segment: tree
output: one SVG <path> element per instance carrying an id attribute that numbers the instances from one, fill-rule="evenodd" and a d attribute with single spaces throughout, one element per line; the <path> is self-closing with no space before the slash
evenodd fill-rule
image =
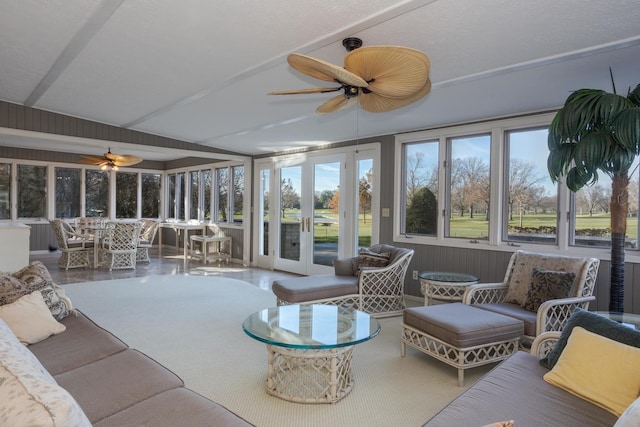
<path id="1" fill-rule="evenodd" d="M 612 181 L 610 204 L 611 246 L 610 291 L 609 311 L 622 312 L 624 307 L 624 254 L 628 201 L 629 171 L 640 148 L 640 84 L 625 97 L 617 94 L 613 85 L 613 93 L 595 89 L 583 89 L 573 92 L 555 116 L 549 128 L 548 145 L 550 150 L 547 164 L 552 181 L 557 182 L 561 177 L 565 177 L 567 187 L 575 192 L 586 186 L 594 185 L 598 180 L 598 172 L 608 175 Z"/>
<path id="2" fill-rule="evenodd" d="M 409 206 L 406 211 L 406 233 L 412 233 L 426 235 L 434 235 L 437 231 L 437 200 L 434 194 L 429 189 L 425 187 L 416 192 Z"/>
<path id="3" fill-rule="evenodd" d="M 291 178 L 287 179 L 283 179 L 281 183 L 281 209 L 282 217 L 285 218 L 285 209 L 292 209 L 299 206 L 300 202 L 300 197 L 295 190 L 292 183 Z"/>
<path id="4" fill-rule="evenodd" d="M 340 191 L 336 190 L 333 196 L 328 205 L 328 206 L 334 213 L 338 213 L 339 211 L 339 192 Z"/>
<path id="5" fill-rule="evenodd" d="M 363 216 L 363 220 L 366 225 L 366 215 L 371 209 L 372 189 L 372 185 L 373 171 L 369 170 L 364 176 L 360 178 L 359 183 L 359 209 Z"/>

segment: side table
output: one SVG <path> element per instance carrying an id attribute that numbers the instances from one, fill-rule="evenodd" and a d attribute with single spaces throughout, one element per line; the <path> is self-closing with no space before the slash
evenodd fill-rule
<path id="1" fill-rule="evenodd" d="M 419 276 L 421 287 L 421 291 L 425 298 L 424 305 L 426 306 L 431 305 L 433 299 L 448 301 L 461 301 L 467 286 L 478 282 L 478 278 L 472 275 L 459 273 L 445 272 L 421 272 Z"/>

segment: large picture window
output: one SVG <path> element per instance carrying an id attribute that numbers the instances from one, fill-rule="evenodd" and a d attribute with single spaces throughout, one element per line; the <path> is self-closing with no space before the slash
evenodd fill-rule
<path id="1" fill-rule="evenodd" d="M 46 205 L 47 199 L 46 186 L 47 188 L 46 170 L 46 166 L 18 165 L 17 170 L 17 194 L 18 198 L 17 207 L 17 215 L 19 219 L 38 219 L 47 218 Z"/>
<path id="2" fill-rule="evenodd" d="M 142 183 L 141 218 L 160 218 L 161 189 L 161 174 L 157 173 L 142 173 L 141 177 Z"/>
<path id="3" fill-rule="evenodd" d="M 116 192 L 115 196 L 116 204 L 116 218 L 137 218 L 137 173 L 121 172 L 116 172 Z"/>
<path id="4" fill-rule="evenodd" d="M 80 202 L 81 176 L 81 170 L 69 168 L 55 168 L 55 218 L 72 218 L 80 216 L 80 210 L 81 206 Z"/>
<path id="5" fill-rule="evenodd" d="M 11 219 L 11 164 L 0 164 L 0 219 Z"/>
<path id="6" fill-rule="evenodd" d="M 86 201 L 85 216 L 90 217 L 108 217 L 109 207 L 109 176 L 108 172 L 99 170 L 91 170 L 87 169 L 85 173 Z"/>
<path id="7" fill-rule="evenodd" d="M 437 232 L 438 206 L 438 179 L 439 145 L 437 140 L 407 144 L 403 148 L 403 159 L 405 184 L 404 199 L 404 221 L 401 233 L 407 235 L 428 235 L 435 236 Z"/>

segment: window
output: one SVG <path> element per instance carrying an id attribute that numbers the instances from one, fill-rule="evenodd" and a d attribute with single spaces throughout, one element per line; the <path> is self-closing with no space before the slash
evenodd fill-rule
<path id="1" fill-rule="evenodd" d="M 55 168 L 55 218 L 72 218 L 81 216 L 80 211 L 80 191 L 81 185 L 80 174 L 81 170 L 69 168 Z"/>
<path id="2" fill-rule="evenodd" d="M 212 173 L 211 169 L 207 169 L 202 171 L 203 201 L 203 219 L 206 221 L 212 221 L 212 208 L 211 204 L 212 186 Z"/>
<path id="3" fill-rule="evenodd" d="M 109 197 L 109 176 L 108 172 L 99 170 L 91 170 L 87 169 L 85 173 L 86 199 L 86 207 L 85 216 L 90 217 L 108 217 Z"/>
<path id="4" fill-rule="evenodd" d="M 190 181 L 190 208 L 189 219 L 199 220 L 200 204 L 200 188 L 199 184 L 200 172 L 198 171 L 193 171 L 189 173 Z"/>
<path id="5" fill-rule="evenodd" d="M 481 135 L 466 137 L 456 137 L 448 139 L 448 146 L 450 150 L 448 174 L 448 220 L 445 233 L 446 237 L 466 238 L 488 240 L 489 233 L 490 193 L 490 151 L 491 139 L 490 135 Z"/>
<path id="6" fill-rule="evenodd" d="M 141 177 L 142 181 L 141 218 L 160 218 L 160 206 L 161 176 L 160 174 L 142 173 Z"/>
<path id="7" fill-rule="evenodd" d="M 232 198 L 230 201 L 230 212 L 233 212 L 233 217 L 231 218 L 231 222 L 238 223 L 243 223 L 243 203 L 244 181 L 244 166 L 235 166 L 231 168 L 232 174 Z"/>
<path id="8" fill-rule="evenodd" d="M 591 186 L 583 188 L 571 196 L 571 202 L 573 214 L 570 228 L 573 232 L 570 238 L 570 244 L 577 246 L 600 247 L 610 247 L 610 239 L 611 235 L 610 224 L 611 217 L 609 209 L 612 182 L 610 177 L 603 173 L 598 172 L 598 182 Z M 638 248 L 638 184 L 639 180 L 638 167 L 638 158 L 636 158 L 634 164 L 630 169 L 629 176 L 630 180 L 628 188 L 629 199 L 629 211 L 627 217 L 627 227 L 625 241 L 625 248 Z"/>
<path id="9" fill-rule="evenodd" d="M 357 161 L 358 175 L 358 187 L 357 210 L 358 214 L 357 227 L 357 245 L 358 253 L 361 248 L 367 248 L 371 246 L 372 236 L 372 198 L 374 189 L 373 186 L 373 159 L 363 159 Z"/>
<path id="10" fill-rule="evenodd" d="M 137 173 L 121 172 L 116 172 L 116 190 L 115 194 L 116 212 L 116 218 L 137 218 Z"/>
<path id="11" fill-rule="evenodd" d="M 0 164 L 0 219 L 11 219 L 11 164 Z"/>
<path id="12" fill-rule="evenodd" d="M 47 196 L 46 189 L 47 183 L 45 166 L 18 165 L 17 170 L 17 194 L 18 198 L 17 205 L 17 216 L 22 219 L 37 218 L 47 218 L 46 207 Z"/>
<path id="13" fill-rule="evenodd" d="M 260 221 L 259 234 L 263 237 L 260 241 L 261 247 L 259 251 L 262 255 L 269 255 L 269 242 L 268 238 L 269 234 L 269 212 L 270 206 L 269 202 L 270 176 L 270 169 L 262 169 L 260 172 L 260 202 L 262 221 Z"/>
<path id="14" fill-rule="evenodd" d="M 546 165 L 549 151 L 547 144 L 548 129 L 544 128 L 507 131 L 505 135 L 505 150 L 508 154 L 505 168 L 506 190 L 503 217 L 507 219 L 504 223 L 503 235 L 507 241 L 516 242 L 530 242 L 548 244 L 557 244 L 558 196 L 557 186 L 552 183 Z"/>
<path id="15" fill-rule="evenodd" d="M 229 172 L 228 168 L 217 168 L 216 171 L 217 193 L 217 222 L 228 222 L 228 214 L 229 200 L 228 196 L 229 182 Z"/>
<path id="16" fill-rule="evenodd" d="M 404 187 L 403 220 L 402 234 L 423 235 L 435 236 L 437 232 L 438 206 L 438 174 L 439 144 L 437 140 L 407 144 L 403 148 L 402 158 L 403 162 Z"/>

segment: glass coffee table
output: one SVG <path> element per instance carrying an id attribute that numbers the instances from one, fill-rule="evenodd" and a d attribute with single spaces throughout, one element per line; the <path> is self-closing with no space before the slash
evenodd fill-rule
<path id="1" fill-rule="evenodd" d="M 268 355 L 267 393 L 289 401 L 304 403 L 334 403 L 346 396 L 351 390 L 354 382 L 351 370 L 352 351 L 355 345 L 373 339 L 381 330 L 379 322 L 368 314 L 362 311 L 330 305 L 315 304 L 317 305 L 286 305 L 264 309 L 249 316 L 243 323 L 242 327 L 246 334 L 259 341 L 266 343 Z"/>

